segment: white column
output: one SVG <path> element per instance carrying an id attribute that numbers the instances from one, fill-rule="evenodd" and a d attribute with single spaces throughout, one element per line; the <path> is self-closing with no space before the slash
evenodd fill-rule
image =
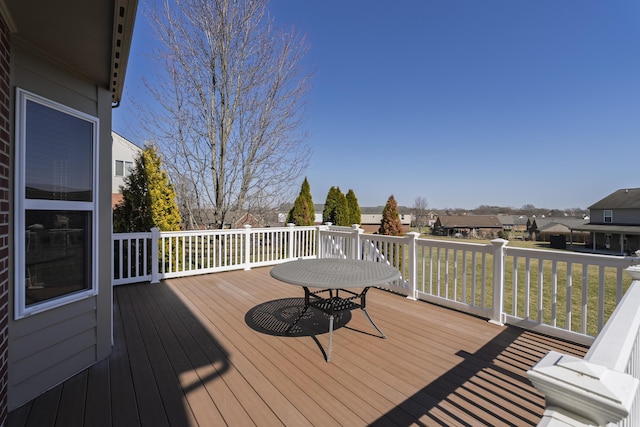
<path id="1" fill-rule="evenodd" d="M 418 255 L 416 239 L 421 235 L 417 232 L 410 232 L 406 234 L 409 238 L 409 273 L 408 282 L 410 289 L 407 298 L 413 300 L 417 300 L 417 255 Z"/>
<path id="2" fill-rule="evenodd" d="M 151 263 L 152 261 L 151 270 L 151 283 L 160 283 L 159 274 L 159 249 L 160 229 L 156 227 L 151 229 Z"/>
<path id="3" fill-rule="evenodd" d="M 245 224 L 244 227 L 245 231 L 244 240 L 244 265 L 245 263 L 244 270 L 246 271 L 251 269 L 250 262 L 251 264 L 251 255 L 250 251 L 251 245 L 250 246 L 251 234 L 251 224 Z"/>
<path id="4" fill-rule="evenodd" d="M 492 302 L 492 316 L 489 322 L 502 326 L 504 324 L 503 317 L 504 284 L 504 248 L 508 243 L 508 241 L 503 239 L 495 239 L 490 241 L 493 245 L 493 288 L 492 293 L 493 297 Z"/>

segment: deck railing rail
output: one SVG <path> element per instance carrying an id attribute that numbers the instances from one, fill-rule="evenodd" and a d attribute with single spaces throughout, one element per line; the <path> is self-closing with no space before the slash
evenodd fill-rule
<path id="1" fill-rule="evenodd" d="M 340 258 L 363 259 L 390 264 L 401 270 L 401 277 L 384 288 L 412 299 L 419 299 L 481 316 L 496 324 L 511 324 L 587 345 L 594 344 L 584 361 L 606 371 L 628 376 L 636 381 L 640 376 L 640 344 L 637 338 L 640 330 L 640 270 L 638 257 L 601 255 L 575 252 L 509 247 L 506 240 L 496 239 L 487 244 L 419 238 L 419 233 L 409 233 L 403 236 L 387 236 L 365 233 L 358 226 L 348 227 L 322 226 L 302 227 L 291 226 L 256 229 L 246 225 L 243 229 L 172 232 L 125 233 L 113 235 L 114 285 L 148 281 L 153 283 L 168 278 L 271 265 L 302 258 Z M 640 425 L 640 413 L 635 405 L 631 417 L 622 417 L 624 425 Z M 545 422 L 556 419 L 551 399 L 547 398 L 550 415 Z M 636 400 L 637 392 L 626 388 L 624 396 Z M 618 359 L 611 361 L 608 355 L 613 347 Z"/>
<path id="2" fill-rule="evenodd" d="M 553 351 L 549 353 L 528 372 L 528 376 L 536 388 L 545 394 L 546 408 L 540 425 L 551 426 L 584 426 L 603 425 L 636 426 L 640 425 L 640 412 L 638 386 L 640 382 L 640 274 L 640 267 L 634 266 L 626 269 L 633 281 L 629 288 L 584 358 L 580 359 Z"/>

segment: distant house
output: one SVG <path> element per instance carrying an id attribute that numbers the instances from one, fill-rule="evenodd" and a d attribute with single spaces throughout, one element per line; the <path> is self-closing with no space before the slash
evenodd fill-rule
<path id="1" fill-rule="evenodd" d="M 291 203 L 283 204 L 278 207 L 277 212 L 277 220 L 280 226 L 286 223 L 289 212 L 293 206 L 292 202 Z M 324 205 L 322 204 L 314 204 L 314 224 L 322 224 L 322 216 Z"/>
<path id="2" fill-rule="evenodd" d="M 590 213 L 590 220 L 588 224 L 572 227 L 572 233 L 579 232 L 587 232 L 591 234 L 590 249 L 597 252 L 620 254 L 631 254 L 640 248 L 640 188 L 630 188 L 617 190 L 589 207 Z"/>
<path id="3" fill-rule="evenodd" d="M 483 238 L 493 238 L 498 237 L 499 233 L 503 230 L 503 225 L 497 215 L 444 215 L 437 218 L 433 228 L 433 233 L 437 235 L 456 237 Z"/>
<path id="4" fill-rule="evenodd" d="M 510 234 L 522 235 L 526 232 L 528 219 L 526 216 L 510 215 L 498 215 L 498 218 L 502 224 L 503 230 Z"/>
<path id="5" fill-rule="evenodd" d="M 122 194 L 120 188 L 125 185 L 125 178 L 129 176 L 134 167 L 136 161 L 143 149 L 116 133 L 111 131 L 112 141 L 112 158 L 113 162 L 112 187 L 112 205 L 115 206 L 122 200 Z"/>
<path id="6" fill-rule="evenodd" d="M 527 232 L 531 240 L 549 242 L 552 236 L 560 235 L 565 236 L 566 240 L 571 240 L 571 230 L 579 226 L 586 224 L 588 220 L 576 217 L 549 217 L 539 218 L 533 217 L 528 219 L 527 226 Z M 583 233 L 576 233 L 573 238 L 573 242 L 584 242 L 589 236 Z"/>
<path id="7" fill-rule="evenodd" d="M 382 213 L 384 209 L 384 206 L 379 206 L 375 207 L 361 207 L 361 228 L 367 233 L 376 233 L 381 225 L 382 217 Z M 402 225 L 403 232 L 406 233 L 410 231 L 413 218 L 409 208 L 404 206 L 398 206 L 398 211 Z"/>
<path id="8" fill-rule="evenodd" d="M 239 219 L 235 221 L 231 228 L 243 228 L 246 224 L 254 228 L 263 226 L 262 221 L 251 213 L 246 213 L 241 215 Z"/>

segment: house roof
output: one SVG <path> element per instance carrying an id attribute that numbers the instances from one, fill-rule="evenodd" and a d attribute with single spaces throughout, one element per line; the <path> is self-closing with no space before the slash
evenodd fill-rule
<path id="1" fill-rule="evenodd" d="M 531 227 L 536 226 L 534 227 L 540 230 L 546 226 L 551 223 L 557 224 L 561 224 L 569 228 L 578 226 L 590 222 L 586 219 L 574 217 L 547 217 L 545 218 L 536 218 L 532 219 L 531 223 Z"/>
<path id="2" fill-rule="evenodd" d="M 542 227 L 537 231 L 547 233 L 552 233 L 569 232 L 571 228 L 567 226 L 567 225 L 554 222 L 549 222 Z"/>
<path id="3" fill-rule="evenodd" d="M 36 6 L 33 1 L 17 0 L 4 0 L 3 13 L 14 36 L 30 47 L 36 49 L 53 62 L 63 64 L 78 74 L 111 90 L 113 103 L 118 103 L 121 99 L 137 7 L 138 0 L 91 0 L 39 1 Z"/>
<path id="4" fill-rule="evenodd" d="M 571 230 L 576 231 L 584 231 L 605 233 L 628 234 L 640 235 L 640 226 L 624 225 L 615 225 L 593 224 L 586 224 L 573 227 L 571 227 Z"/>
<path id="5" fill-rule="evenodd" d="M 501 222 L 504 225 L 526 225 L 527 223 L 528 218 L 524 216 L 512 215 L 498 215 L 497 217 Z"/>
<path id="6" fill-rule="evenodd" d="M 589 207 L 589 209 L 640 209 L 640 188 L 628 188 L 626 189 L 620 189 L 600 200 Z"/>
<path id="7" fill-rule="evenodd" d="M 455 227 L 464 228 L 474 227 L 487 228 L 502 228 L 502 223 L 496 215 L 460 215 L 456 216 L 452 215 L 448 215 L 444 216 L 439 216 L 438 220 L 443 228 L 457 228 Z"/>

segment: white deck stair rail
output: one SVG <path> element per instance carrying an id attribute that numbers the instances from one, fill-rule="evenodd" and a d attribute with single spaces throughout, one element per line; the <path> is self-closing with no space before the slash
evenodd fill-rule
<path id="1" fill-rule="evenodd" d="M 635 426 L 640 425 L 638 386 L 640 381 L 640 345 L 638 341 L 640 334 L 640 267 L 634 266 L 627 269 L 633 280 L 632 284 L 592 346 L 583 359 L 565 355 L 553 351 L 549 353 L 528 372 L 528 377 L 537 389 L 545 394 L 547 407 L 540 426 L 577 426 L 608 425 Z"/>

